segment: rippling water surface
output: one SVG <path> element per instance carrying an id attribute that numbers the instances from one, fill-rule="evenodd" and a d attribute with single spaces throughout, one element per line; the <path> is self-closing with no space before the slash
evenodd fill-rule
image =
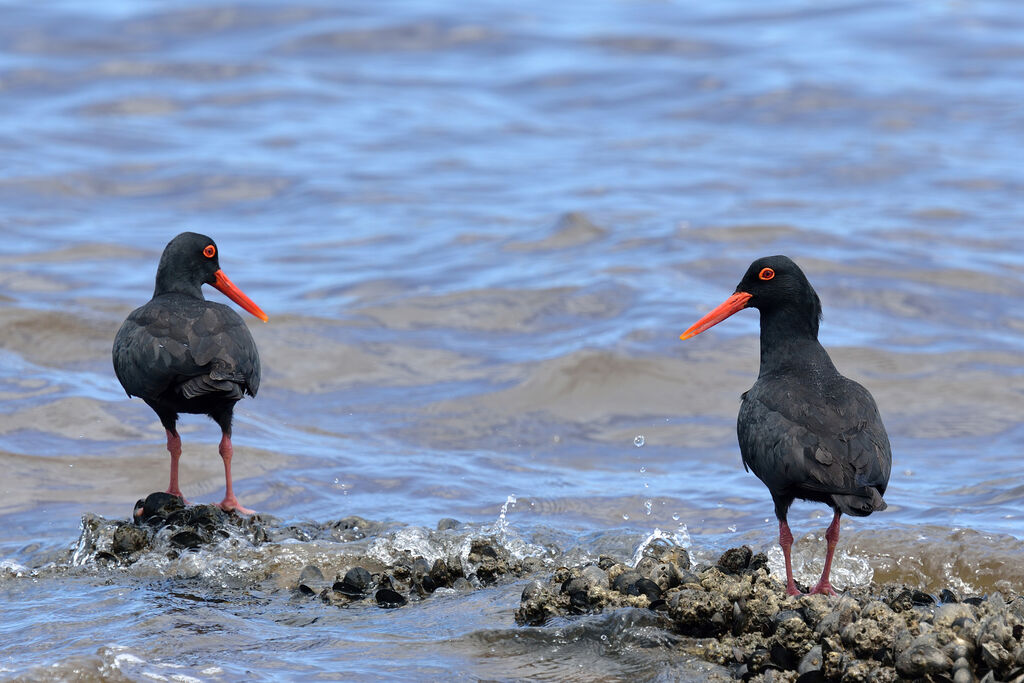
<path id="1" fill-rule="evenodd" d="M 448 517 L 483 535 L 500 525 L 510 550 L 558 565 L 609 553 L 626 558 L 657 527 L 706 557 L 740 542 L 774 553 L 776 526 L 765 487 L 740 466 L 734 428 L 738 399 L 757 373 L 757 315 L 749 311 L 684 344 L 677 335 L 730 293 L 753 257 L 785 252 L 804 267 L 826 307 L 821 336 L 841 371 L 867 385 L 880 405 L 895 452 L 888 511 L 844 524 L 835 583 L 898 579 L 932 589 L 1024 590 L 1024 322 L 1018 295 L 1024 286 L 1023 47 L 1024 20 L 1015 2 L 842 3 L 522 2 L 250 3 L 4 3 L 0 39 L 0 505 L 0 673 L 26 679 L 291 679 L 307 676 L 434 678 L 702 677 L 702 669 L 653 637 L 642 613 L 626 613 L 520 629 L 511 620 L 523 581 L 389 610 L 312 607 L 289 599 L 299 571 L 309 562 L 341 567 L 365 546 L 299 543 L 197 552 L 186 567 L 143 563 L 129 572 L 72 562 L 83 513 L 126 519 L 136 498 L 166 486 L 167 461 L 160 424 L 142 401 L 126 399 L 110 368 L 110 343 L 124 315 L 150 297 L 159 251 L 175 233 L 189 228 L 217 239 L 225 272 L 270 314 L 268 325 L 248 318 L 264 362 L 261 394 L 236 410 L 236 490 L 242 502 L 285 523 L 359 516 L 389 523 L 362 543 L 394 549 Z M 186 416 L 181 488 L 196 502 L 219 501 L 223 484 L 214 423 Z M 828 509 L 798 502 L 792 511 L 798 576 L 810 580 L 819 569 Z"/>

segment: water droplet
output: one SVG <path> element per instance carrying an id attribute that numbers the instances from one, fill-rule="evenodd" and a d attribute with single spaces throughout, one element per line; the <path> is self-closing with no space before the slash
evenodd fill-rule
<path id="1" fill-rule="evenodd" d="M 627 513 L 623 513 L 622 516 L 623 520 L 629 520 L 629 514 Z"/>
<path id="2" fill-rule="evenodd" d="M 642 435 L 637 435 L 634 439 L 633 444 L 638 448 L 645 446 L 645 437 Z"/>
<path id="3" fill-rule="evenodd" d="M 728 529 L 731 532 L 736 532 L 737 528 L 737 524 L 733 524 L 729 526 Z"/>
<path id="4" fill-rule="evenodd" d="M 641 466 L 640 470 L 638 470 L 642 473 L 646 473 L 647 469 L 646 466 Z"/>
<path id="5" fill-rule="evenodd" d="M 678 521 L 680 520 L 680 516 L 678 512 L 672 514 L 672 518 L 674 521 Z"/>
<path id="6" fill-rule="evenodd" d="M 653 505 L 651 500 L 646 500 L 644 503 L 645 513 L 647 516 L 651 515 L 652 511 L 652 507 Z"/>

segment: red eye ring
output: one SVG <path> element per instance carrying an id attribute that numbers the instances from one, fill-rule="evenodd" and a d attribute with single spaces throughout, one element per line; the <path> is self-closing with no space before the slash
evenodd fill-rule
<path id="1" fill-rule="evenodd" d="M 775 276 L 775 272 L 772 268 L 766 267 L 760 271 L 758 276 L 760 280 L 767 281 L 773 279 Z"/>
<path id="2" fill-rule="evenodd" d="M 216 247 L 212 244 L 206 246 L 203 250 L 203 255 L 207 258 L 213 258 L 216 254 Z"/>

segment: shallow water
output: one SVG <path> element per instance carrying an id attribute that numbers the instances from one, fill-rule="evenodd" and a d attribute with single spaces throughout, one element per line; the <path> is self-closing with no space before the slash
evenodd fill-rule
<path id="1" fill-rule="evenodd" d="M 196 554 L 191 572 L 158 567 L 144 574 L 71 563 L 83 513 L 126 519 L 135 500 L 167 485 L 161 425 L 141 401 L 127 399 L 110 370 L 110 343 L 124 315 L 149 297 L 160 250 L 181 229 L 204 231 L 219 242 L 224 270 L 271 316 L 266 325 L 248 318 L 265 367 L 260 394 L 236 410 L 236 490 L 243 503 L 285 521 L 332 520 L 355 514 L 396 525 L 368 543 L 401 544 L 400 529 L 431 529 L 450 516 L 483 534 L 502 520 L 514 551 L 566 563 L 607 553 L 627 557 L 657 528 L 686 540 L 699 557 L 743 542 L 770 552 L 777 570 L 776 527 L 766 489 L 741 467 L 733 429 L 739 397 L 757 373 L 757 316 L 749 311 L 684 344 L 678 334 L 729 294 L 753 257 L 785 252 L 802 265 L 824 301 L 823 340 L 841 371 L 867 385 L 879 403 L 895 452 L 888 511 L 844 524 L 835 583 L 899 579 L 931 589 L 1024 590 L 1024 321 L 1016 295 L 1024 281 L 1023 178 L 1016 141 L 1024 134 L 1019 10 L 1010 1 L 982 3 L 786 3 L 756 10 L 747 3 L 481 3 L 257 4 L 189 3 L 5 4 L 0 29 L 0 232 L 0 597 L 0 673 L 26 679 L 292 679 L 299 676 L 442 678 L 702 677 L 700 667 L 639 636 L 643 615 L 610 615 L 526 630 L 513 625 L 521 582 L 428 600 L 396 611 L 293 604 L 289 590 L 308 557 L 329 557 L 339 568 L 357 551 L 347 542 L 282 544 L 254 557 L 243 547 Z M 183 419 L 182 488 L 194 502 L 219 501 L 223 483 L 212 421 Z M 828 509 L 799 502 L 792 511 L 798 577 L 808 582 L 819 569 Z M 227 581 L 225 567 L 239 564 L 252 573 Z"/>

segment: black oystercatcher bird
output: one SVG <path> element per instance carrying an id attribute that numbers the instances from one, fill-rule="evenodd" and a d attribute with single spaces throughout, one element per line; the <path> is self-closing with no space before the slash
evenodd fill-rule
<path id="1" fill-rule="evenodd" d="M 162 254 L 157 271 L 154 295 L 150 301 L 130 314 L 117 333 L 112 351 L 115 373 L 128 395 L 141 397 L 156 413 L 166 430 L 167 446 L 171 459 L 169 493 L 183 498 L 178 482 L 178 467 L 182 443 L 175 427 L 180 413 L 206 414 L 220 426 L 222 433 L 219 449 L 225 468 L 226 492 L 220 508 L 248 514 L 253 512 L 241 506 L 233 493 L 231 471 L 231 427 L 234 405 L 246 394 L 256 396 L 260 381 L 260 361 L 254 341 L 242 318 L 229 306 L 205 300 L 200 287 L 205 283 L 215 287 L 251 314 L 266 322 L 267 315 L 226 277 L 219 265 L 217 245 L 210 237 L 186 231 L 170 241 Z"/>
<path id="2" fill-rule="evenodd" d="M 736 427 L 743 463 L 770 489 L 779 523 L 779 542 L 784 554 L 789 595 L 799 595 L 793 576 L 790 552 L 793 538 L 787 523 L 787 511 L 795 498 L 826 503 L 834 509 L 834 517 L 826 532 L 827 552 L 821 580 L 809 592 L 835 595 L 829 581 L 832 558 L 838 541 L 841 513 L 862 517 L 887 507 L 882 498 L 890 476 L 891 452 L 887 435 L 873 397 L 864 387 L 840 374 L 817 338 L 821 309 L 820 299 L 799 267 L 786 256 L 770 256 L 753 261 L 733 295 L 680 335 L 685 341 L 746 307 L 760 309 L 760 372 L 752 388 L 743 394 Z"/>

